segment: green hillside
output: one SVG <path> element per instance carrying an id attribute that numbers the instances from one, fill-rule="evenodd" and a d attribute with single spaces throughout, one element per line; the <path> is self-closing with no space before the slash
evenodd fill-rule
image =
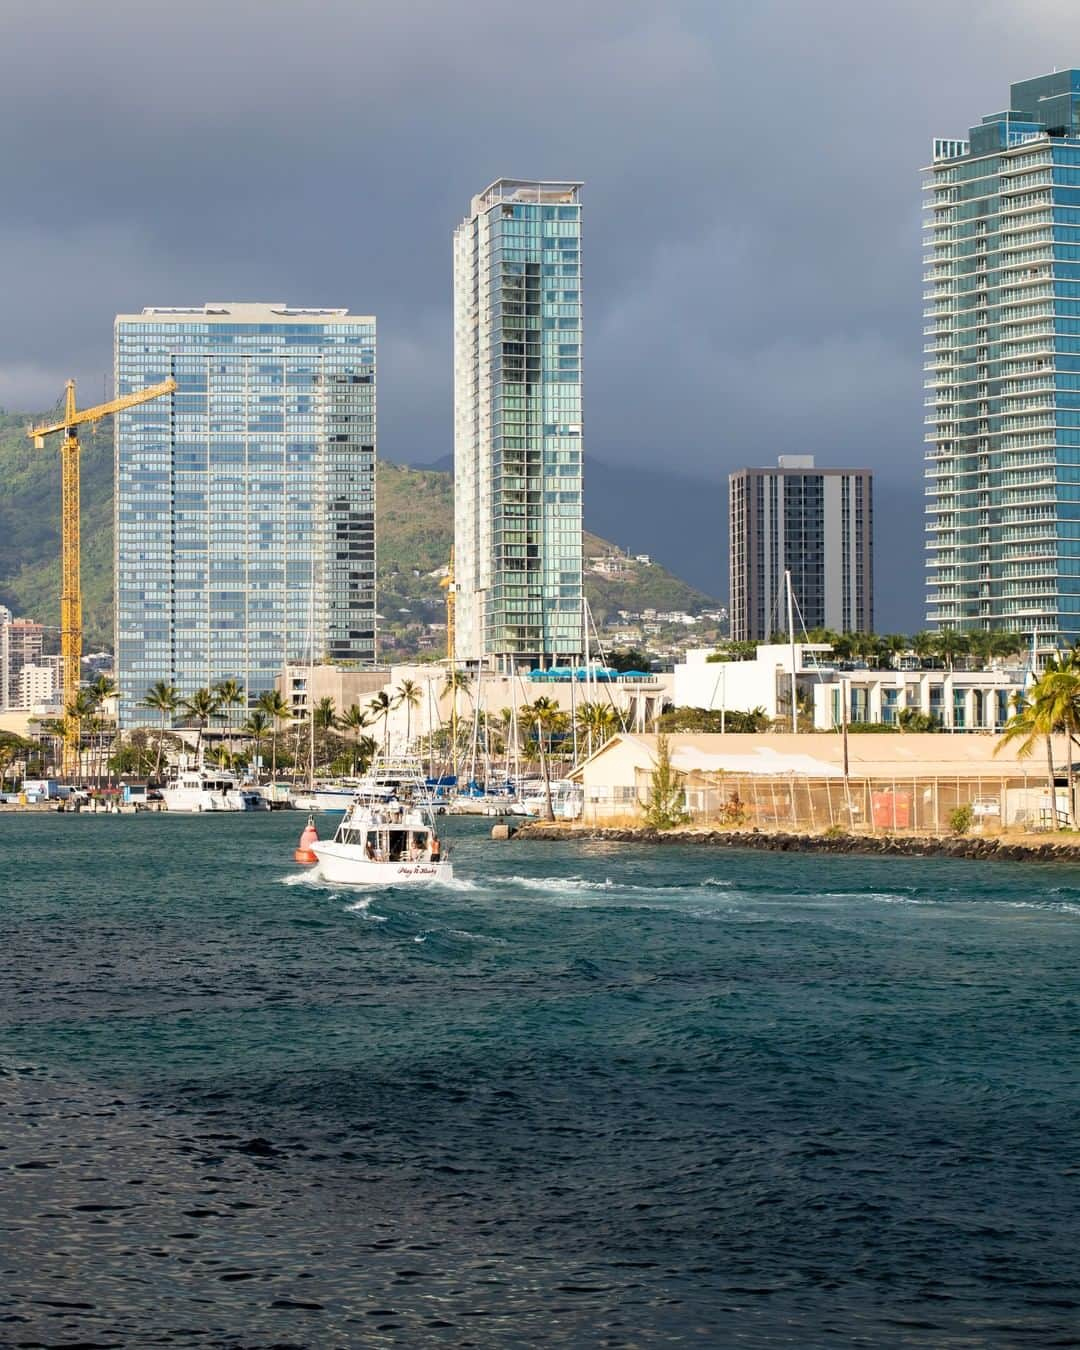
<path id="1" fill-rule="evenodd" d="M 426 624 L 442 620 L 445 595 L 432 573 L 447 563 L 453 536 L 452 475 L 438 470 L 405 468 L 382 460 L 378 467 L 378 551 L 380 627 L 388 656 L 404 656 L 416 650 Z M 28 417 L 0 413 L 0 603 L 54 626 L 59 624 L 59 548 L 60 470 L 56 437 L 38 452 L 24 433 Z M 87 647 L 112 646 L 112 438 L 107 425 L 85 438 L 82 459 L 83 590 Z M 655 564 L 648 567 L 631 561 L 626 576 L 610 578 L 587 574 L 586 591 L 598 620 L 621 609 L 684 609 L 692 612 L 712 603 L 708 597 Z M 585 546 L 586 557 L 614 553 L 613 545 L 588 534 Z"/>

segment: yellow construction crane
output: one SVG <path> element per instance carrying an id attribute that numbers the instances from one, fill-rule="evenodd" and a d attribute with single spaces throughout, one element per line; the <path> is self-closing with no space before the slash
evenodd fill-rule
<path id="1" fill-rule="evenodd" d="M 455 656 L 455 584 L 454 567 L 455 563 L 453 546 L 452 545 L 450 555 L 447 575 L 440 582 L 440 586 L 446 590 L 447 649 L 447 658 L 453 663 Z"/>
<path id="2" fill-rule="evenodd" d="M 82 646 L 81 555 L 80 532 L 80 444 L 76 428 L 83 424 L 94 424 L 109 415 L 146 402 L 176 390 L 176 382 L 170 378 L 158 384 L 90 408 L 76 409 L 74 379 L 67 382 L 63 420 L 28 428 L 28 433 L 37 449 L 43 448 L 45 437 L 58 432 L 65 433 L 61 448 L 62 488 L 61 547 L 61 642 L 64 710 L 67 724 L 63 755 L 64 774 L 77 771 L 80 741 L 78 720 L 73 714 L 80 685 Z"/>

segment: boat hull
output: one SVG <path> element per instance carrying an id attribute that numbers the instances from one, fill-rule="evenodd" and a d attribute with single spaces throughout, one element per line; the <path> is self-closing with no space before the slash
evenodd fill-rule
<path id="1" fill-rule="evenodd" d="M 354 845 L 323 841 L 310 845 L 317 858 L 321 878 L 329 883 L 362 886 L 410 886 L 453 880 L 453 865 L 447 860 L 385 862 L 373 861 Z"/>

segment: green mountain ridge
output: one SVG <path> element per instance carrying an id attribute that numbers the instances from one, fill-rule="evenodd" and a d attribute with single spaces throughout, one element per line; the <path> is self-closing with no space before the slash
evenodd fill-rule
<path id="1" fill-rule="evenodd" d="M 445 595 L 433 573 L 447 564 L 453 540 L 453 476 L 440 470 L 402 466 L 383 460 L 378 465 L 377 494 L 378 603 L 384 656 L 391 659 L 413 654 L 428 624 L 443 620 Z M 50 438 L 43 450 L 35 450 L 24 431 L 31 418 L 0 413 L 0 604 L 55 628 L 59 624 L 60 460 L 57 438 Z M 113 535 L 113 449 L 108 425 L 85 437 L 82 452 L 82 573 L 86 648 L 112 647 Z M 717 602 L 654 562 L 651 567 L 629 560 L 626 575 L 612 578 L 586 573 L 586 592 L 598 624 L 621 609 L 640 612 L 643 608 L 697 612 Z M 614 545 L 587 532 L 585 542 L 586 558 L 618 553 Z"/>

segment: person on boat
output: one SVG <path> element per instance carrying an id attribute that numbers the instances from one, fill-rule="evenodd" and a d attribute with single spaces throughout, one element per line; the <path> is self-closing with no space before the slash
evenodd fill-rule
<path id="1" fill-rule="evenodd" d="M 370 837 L 367 840 L 365 848 L 365 854 L 369 861 L 377 861 L 376 853 L 373 841 Z"/>
<path id="2" fill-rule="evenodd" d="M 440 843 L 438 837 L 433 835 L 431 841 L 431 846 L 430 857 L 432 862 L 438 862 L 440 855 Z"/>

